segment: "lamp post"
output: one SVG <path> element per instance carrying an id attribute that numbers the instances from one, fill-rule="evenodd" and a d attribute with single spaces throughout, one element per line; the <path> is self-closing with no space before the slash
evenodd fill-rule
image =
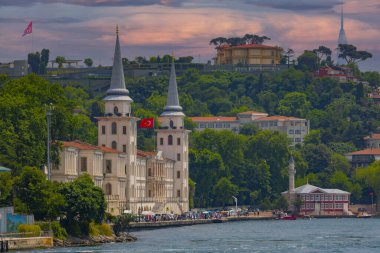
<path id="1" fill-rule="evenodd" d="M 234 199 L 235 203 L 235 210 L 237 216 L 237 198 L 234 196 L 231 197 Z"/>
<path id="2" fill-rule="evenodd" d="M 47 158 L 48 176 L 48 180 L 51 181 L 51 161 L 50 157 L 51 141 L 51 119 L 53 107 L 51 103 L 47 106 L 46 118 L 47 117 L 47 154 Z"/>
<path id="3" fill-rule="evenodd" d="M 373 213 L 373 192 L 368 193 L 370 194 L 371 198 L 371 216 Z"/>

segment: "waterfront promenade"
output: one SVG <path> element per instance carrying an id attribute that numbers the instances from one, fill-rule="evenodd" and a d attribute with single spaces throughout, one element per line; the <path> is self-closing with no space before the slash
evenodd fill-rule
<path id="1" fill-rule="evenodd" d="M 161 221 L 139 222 L 131 222 L 129 225 L 129 230 L 133 231 L 137 230 L 148 229 L 153 229 L 169 227 L 187 226 L 196 225 L 216 223 L 220 223 L 236 221 L 259 220 L 269 220 L 274 219 L 272 212 L 268 211 L 269 212 L 261 212 L 260 215 L 252 213 L 247 214 L 249 215 L 230 216 L 218 218 L 200 219 L 193 219 L 177 220 Z"/>

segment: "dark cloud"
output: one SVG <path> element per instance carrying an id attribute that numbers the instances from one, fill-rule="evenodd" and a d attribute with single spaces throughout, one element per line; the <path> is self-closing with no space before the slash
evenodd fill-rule
<path id="1" fill-rule="evenodd" d="M 0 0 L 0 7 L 9 6 L 30 6 L 34 5 L 38 3 L 47 4 L 58 3 L 74 5 L 99 7 L 102 6 L 140 6 L 151 5 L 158 4 L 156 5 L 174 6 L 178 6 L 182 4 L 185 0 L 105 0 L 101 1 L 91 0 L 33 0 Z"/>
<path id="2" fill-rule="evenodd" d="M 280 9 L 295 11 L 324 11 L 333 9 L 335 6 L 340 4 L 341 2 L 337 0 L 321 0 L 317 1 L 313 0 L 304 0 L 306 1 L 300 0 L 239 0 L 247 4 L 252 4 L 258 6 Z"/>

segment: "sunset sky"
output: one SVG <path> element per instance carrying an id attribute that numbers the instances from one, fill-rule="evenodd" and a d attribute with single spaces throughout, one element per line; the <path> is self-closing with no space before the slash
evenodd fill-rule
<path id="1" fill-rule="evenodd" d="M 207 43 L 213 38 L 218 37 L 242 36 L 247 33 L 270 36 L 269 45 L 278 45 L 284 48 L 293 48 L 298 55 L 305 49 L 313 49 L 321 45 L 336 48 L 340 23 L 340 1 L 334 0 L 176 0 L 0 0 L 0 62 L 7 62 L 17 59 L 26 59 L 27 52 L 50 48 L 50 59 L 60 54 L 68 59 L 83 59 L 89 57 L 94 60 L 95 65 L 107 65 L 111 64 L 115 39 L 115 25 L 119 24 L 123 57 L 131 59 L 139 55 L 146 56 L 170 54 L 174 50 L 176 57 L 190 55 L 195 56 L 195 62 L 205 62 L 215 55 L 215 49 Z M 349 44 L 355 44 L 360 50 L 366 50 L 373 53 L 374 57 L 361 66 L 366 70 L 380 70 L 380 2 L 376 0 L 346 0 L 344 5 L 345 15 L 345 29 Z M 33 21 L 33 35 L 21 36 L 29 21 Z"/>

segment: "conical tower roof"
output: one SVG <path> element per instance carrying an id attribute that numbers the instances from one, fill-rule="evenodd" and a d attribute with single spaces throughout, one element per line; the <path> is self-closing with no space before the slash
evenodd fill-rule
<path id="1" fill-rule="evenodd" d="M 348 44 L 347 39 L 344 28 L 344 22 L 343 7 L 343 3 L 342 1 L 341 12 L 341 24 L 340 28 L 338 41 L 338 45 L 343 44 Z M 343 65 L 345 63 L 344 59 L 343 59 L 339 57 L 340 52 L 341 51 L 337 50 L 337 64 L 339 65 Z"/>
<path id="2" fill-rule="evenodd" d="M 132 99 L 128 96 L 129 92 L 126 88 L 124 77 L 123 65 L 122 62 L 120 46 L 119 37 L 119 30 L 117 25 L 116 30 L 116 40 L 114 56 L 113 62 L 112 73 L 110 88 L 107 91 L 107 96 L 104 100 L 111 100 L 117 98 L 117 100 L 128 100 L 132 101 Z"/>
<path id="3" fill-rule="evenodd" d="M 160 116 L 185 116 L 183 112 L 182 113 L 182 108 L 179 103 L 178 88 L 177 89 L 176 73 L 175 71 L 174 56 L 172 62 L 171 66 L 171 70 L 169 82 L 169 88 L 167 98 L 167 102 L 163 112 Z"/>

